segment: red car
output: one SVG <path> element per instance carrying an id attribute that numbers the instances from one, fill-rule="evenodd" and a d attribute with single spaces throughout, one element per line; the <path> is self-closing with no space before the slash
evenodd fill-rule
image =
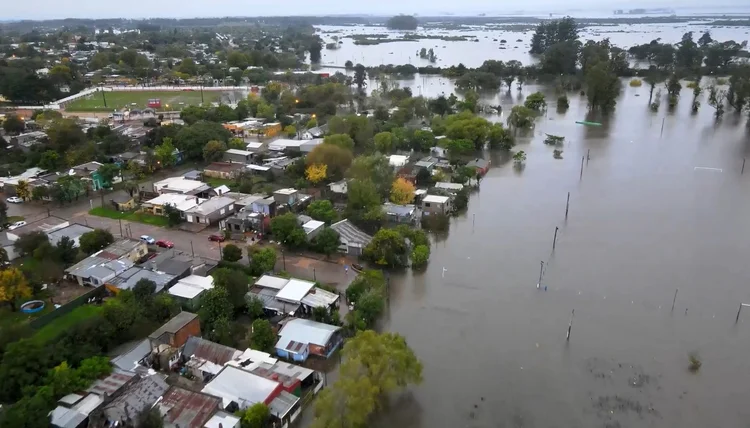
<path id="1" fill-rule="evenodd" d="M 226 241 L 225 240 L 225 237 L 222 235 L 217 234 L 213 234 L 208 237 L 209 241 L 222 242 Z"/>
<path id="2" fill-rule="evenodd" d="M 155 245 L 159 247 L 166 248 L 170 249 L 174 247 L 174 245 L 171 241 L 165 240 L 160 240 L 156 241 Z"/>

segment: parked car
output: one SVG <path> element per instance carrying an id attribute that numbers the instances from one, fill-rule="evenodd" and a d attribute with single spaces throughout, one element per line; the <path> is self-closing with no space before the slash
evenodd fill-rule
<path id="1" fill-rule="evenodd" d="M 172 248 L 175 246 L 174 245 L 171 241 L 165 240 L 159 240 L 155 242 L 155 244 L 156 246 L 164 248 Z"/>
<path id="2" fill-rule="evenodd" d="M 208 239 L 211 241 L 220 242 L 224 242 L 226 238 L 225 237 L 224 235 L 218 234 L 213 234 L 208 237 Z"/>
<path id="3" fill-rule="evenodd" d="M 152 245 L 156 243 L 156 242 L 154 238 L 147 235 L 142 235 L 141 237 L 140 235 L 140 240 L 148 244 L 148 245 Z"/>
<path id="4" fill-rule="evenodd" d="M 24 221 L 18 221 L 16 222 L 11 224 L 8 228 L 9 230 L 13 230 L 20 227 L 25 226 L 27 223 Z"/>
<path id="5" fill-rule="evenodd" d="M 7 202 L 12 203 L 22 203 L 23 201 L 20 197 L 14 196 L 6 199 Z"/>

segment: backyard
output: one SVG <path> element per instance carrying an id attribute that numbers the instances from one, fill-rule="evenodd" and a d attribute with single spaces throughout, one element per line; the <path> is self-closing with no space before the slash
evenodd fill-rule
<path id="1" fill-rule="evenodd" d="M 91 215 L 113 219 L 119 220 L 123 220 L 142 223 L 162 227 L 167 227 L 169 224 L 167 217 L 163 216 L 155 215 L 139 211 L 127 211 L 123 212 L 104 207 L 97 207 L 90 210 L 89 213 Z"/>
<path id="2" fill-rule="evenodd" d="M 98 92 L 71 102 L 64 108 L 68 111 L 76 111 L 87 112 L 120 110 L 126 108 L 132 108 L 143 109 L 148 107 L 148 99 L 158 99 L 162 102 L 159 111 L 170 111 L 179 110 L 190 105 L 200 105 L 202 98 L 204 104 L 219 102 L 223 92 L 213 91 L 200 91 L 193 91 L 183 90 L 181 91 L 124 91 Z"/>
<path id="3" fill-rule="evenodd" d="M 71 312 L 56 319 L 40 329 L 33 335 L 33 339 L 39 343 L 44 343 L 56 337 L 69 328 L 75 325 L 93 317 L 100 313 L 103 308 L 101 305 L 92 305 L 86 304 L 71 311 Z"/>

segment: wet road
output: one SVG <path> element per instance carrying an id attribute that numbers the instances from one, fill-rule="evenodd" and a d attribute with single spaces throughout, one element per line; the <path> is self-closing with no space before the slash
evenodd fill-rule
<path id="1" fill-rule="evenodd" d="M 750 310 L 734 325 L 739 302 L 750 302 L 748 253 L 750 232 L 750 168 L 741 176 L 742 159 L 750 153 L 747 114 L 740 119 L 729 113 L 716 128 L 706 101 L 697 116 L 690 115 L 691 92 L 684 90 L 677 111 L 652 113 L 647 108 L 648 89 L 624 87 L 615 115 L 601 127 L 584 127 L 574 122 L 585 118 L 585 99 L 571 98 L 571 109 L 562 116 L 553 110 L 538 121 L 533 137 L 520 140 L 516 150 L 525 150 L 529 157 L 523 170 L 515 169 L 506 157 L 493 156 L 493 168 L 470 201 L 468 213 L 452 221 L 448 236 L 434 243 L 430 266 L 424 274 L 402 276 L 393 282 L 391 309 L 383 327 L 403 334 L 424 362 L 424 382 L 387 411 L 380 425 L 408 427 L 668 427 L 745 426 L 750 413 L 745 404 L 750 396 L 750 341 Z M 543 145 L 544 132 L 567 136 L 562 160 L 552 159 L 553 148 Z M 690 352 L 698 352 L 704 364 L 696 375 L 687 371 Z M 546 266 L 541 290 L 536 290 L 541 260 Z M 575 313 L 570 343 L 564 339 L 573 309 Z M 569 217 L 565 219 L 566 192 L 571 193 Z M 581 156 L 591 155 L 580 178 Z M 555 227 L 559 227 L 555 252 L 551 251 Z M 679 287 L 674 313 L 670 305 Z M 524 95 L 537 90 L 528 86 Z"/>

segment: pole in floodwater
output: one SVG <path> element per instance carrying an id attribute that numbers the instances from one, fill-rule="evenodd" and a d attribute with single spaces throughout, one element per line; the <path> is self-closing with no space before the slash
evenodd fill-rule
<path id="1" fill-rule="evenodd" d="M 665 118 L 663 118 L 661 128 L 660 134 L 660 138 L 662 137 L 663 133 L 664 126 L 665 120 Z"/>
<path id="2" fill-rule="evenodd" d="M 743 158 L 743 162 L 742 166 L 741 175 L 744 174 L 744 173 L 746 158 Z"/>
<path id="3" fill-rule="evenodd" d="M 750 307 L 750 304 L 741 303 L 739 308 L 738 311 L 736 318 L 735 323 L 738 323 L 739 318 L 742 308 L 746 306 Z"/>
<path id="4" fill-rule="evenodd" d="M 590 149 L 588 149 L 587 152 L 586 158 L 586 162 L 587 164 L 590 159 Z"/>
<path id="5" fill-rule="evenodd" d="M 553 251 L 555 250 L 556 242 L 556 237 L 559 229 L 560 228 L 556 226 L 553 241 L 553 248 L 552 246 Z"/>
<path id="6" fill-rule="evenodd" d="M 192 257 L 195 257 L 194 252 L 193 243 L 191 239 L 190 243 L 191 247 L 191 251 Z"/>
<path id="7" fill-rule="evenodd" d="M 570 196 L 570 192 L 567 193 L 567 198 L 565 214 L 565 217 L 567 220 L 568 216 L 569 206 Z"/>
<path id="8" fill-rule="evenodd" d="M 544 261 L 541 261 L 540 264 L 540 268 L 539 279 L 537 285 L 537 289 L 540 289 L 541 285 L 542 277 L 543 275 Z"/>
<path id="9" fill-rule="evenodd" d="M 475 214 L 473 214 L 472 219 L 472 232 L 474 231 L 475 221 Z"/>
<path id="10" fill-rule="evenodd" d="M 673 300 L 673 302 L 671 310 L 672 312 L 674 309 L 675 304 L 677 295 L 679 289 L 676 289 L 675 292 Z"/>
<path id="11" fill-rule="evenodd" d="M 572 329 L 572 323 L 574 315 L 574 310 L 573 308 L 571 315 L 567 332 L 566 341 L 569 341 Z"/>
<path id="12" fill-rule="evenodd" d="M 580 178 L 582 178 L 584 162 L 585 158 L 585 156 L 582 156 L 581 167 L 580 174 Z"/>

